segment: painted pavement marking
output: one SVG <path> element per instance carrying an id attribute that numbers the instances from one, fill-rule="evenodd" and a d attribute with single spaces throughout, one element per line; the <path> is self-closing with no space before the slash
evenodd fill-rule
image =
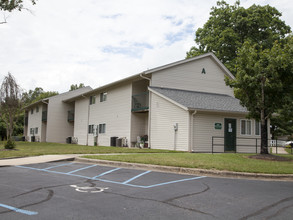
<path id="1" fill-rule="evenodd" d="M 69 172 L 66 174 L 70 174 L 83 170 L 93 167 L 97 166 L 97 164 L 96 164 L 94 165 L 93 165 L 85 167 L 75 170 Z"/>
<path id="2" fill-rule="evenodd" d="M 72 163 L 67 163 L 65 164 L 64 164 L 53 166 L 46 168 L 42 169 L 44 170 L 47 170 L 58 167 L 69 165 L 74 164 Z"/>
<path id="3" fill-rule="evenodd" d="M 17 208 L 7 205 L 0 203 L 0 207 L 2 207 L 16 212 L 28 215 L 37 215 L 38 213 L 39 212 L 30 211 L 22 209 Z"/>
<path id="4" fill-rule="evenodd" d="M 95 187 L 83 186 L 85 187 L 74 185 L 69 185 L 74 188 L 75 188 L 75 190 L 79 192 L 90 193 L 95 193 L 102 192 L 106 189 L 110 189 L 107 187 Z"/>
<path id="5" fill-rule="evenodd" d="M 94 179 L 105 175 L 113 172 L 117 170 L 120 170 L 122 168 L 117 168 L 110 170 L 98 175 L 92 178 Z"/>
<path id="6" fill-rule="evenodd" d="M 78 177 L 87 179 L 96 180 L 104 182 L 117 184 L 122 185 L 131 186 L 129 187 L 143 188 L 145 189 L 175 183 L 187 181 L 201 179 L 201 178 L 205 178 L 207 176 L 200 176 L 189 178 L 182 179 L 166 182 L 156 184 L 147 186 L 141 185 L 130 184 L 130 182 L 148 173 L 153 172 L 151 171 L 146 171 L 123 182 L 114 181 L 100 178 L 98 177 L 101 177 L 105 175 L 121 169 L 122 168 L 116 168 L 105 172 L 96 176 L 92 177 L 85 176 L 81 175 L 74 174 L 73 171 L 72 171 L 68 173 L 67 173 L 56 171 L 46 169 L 42 169 L 31 167 L 19 165 L 20 166 L 14 166 L 16 167 L 34 170 L 47 172 L 52 173 L 60 174 L 65 175 Z M 79 169 L 77 169 L 79 170 L 88 168 L 94 166 L 94 165 L 83 168 Z M 77 170 L 74 171 L 75 173 Z"/>
<path id="7" fill-rule="evenodd" d="M 136 176 L 134 176 L 134 177 L 127 180 L 122 183 L 125 184 L 126 184 L 144 175 L 151 172 L 152 171 L 148 171 L 144 172 Z"/>

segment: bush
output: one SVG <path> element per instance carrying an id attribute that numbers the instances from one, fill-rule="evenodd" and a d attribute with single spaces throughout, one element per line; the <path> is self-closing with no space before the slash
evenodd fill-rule
<path id="1" fill-rule="evenodd" d="M 15 143 L 10 139 L 8 139 L 8 140 L 4 146 L 5 149 L 14 149 L 15 147 Z"/>

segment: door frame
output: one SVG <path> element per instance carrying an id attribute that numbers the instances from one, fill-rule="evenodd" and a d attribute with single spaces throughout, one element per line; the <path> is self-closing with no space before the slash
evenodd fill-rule
<path id="1" fill-rule="evenodd" d="M 232 151 L 236 152 L 236 148 L 237 130 L 237 119 L 233 118 L 224 118 L 224 152 L 228 151 Z M 228 135 L 228 125 L 230 120 L 230 122 L 232 121 L 231 129 L 232 129 L 231 135 Z M 232 138 L 231 136 L 232 134 Z M 228 145 L 230 146 L 227 146 Z"/>

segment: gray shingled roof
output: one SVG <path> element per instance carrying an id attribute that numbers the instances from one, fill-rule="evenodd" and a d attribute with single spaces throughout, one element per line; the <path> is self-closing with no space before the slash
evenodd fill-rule
<path id="1" fill-rule="evenodd" d="M 234 112 L 241 112 L 245 113 L 248 112 L 246 108 L 240 105 L 240 101 L 233 97 L 226 95 L 220 94 L 208 93 L 175 89 L 167 88 L 151 87 L 149 88 L 176 102 L 190 109 L 201 110 L 221 111 Z"/>

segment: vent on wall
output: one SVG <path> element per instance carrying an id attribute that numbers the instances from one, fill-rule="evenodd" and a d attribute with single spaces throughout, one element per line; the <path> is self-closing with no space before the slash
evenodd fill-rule
<path id="1" fill-rule="evenodd" d="M 203 68 L 201 73 L 204 74 L 206 74 L 205 68 Z"/>

